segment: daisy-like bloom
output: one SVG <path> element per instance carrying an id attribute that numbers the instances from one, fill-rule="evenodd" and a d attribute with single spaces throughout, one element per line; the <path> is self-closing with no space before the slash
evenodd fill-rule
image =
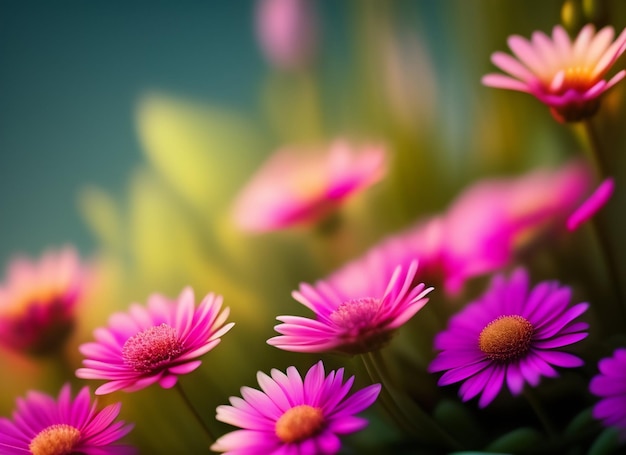
<path id="1" fill-rule="evenodd" d="M 41 392 L 31 391 L 25 397 L 17 399 L 17 407 L 13 414 L 13 419 L 0 418 L 0 452 L 4 455 L 66 455 L 73 454 L 96 455 L 128 455 L 136 453 L 135 448 L 115 443 L 132 430 L 133 425 L 119 420 L 114 422 L 120 413 L 121 403 L 112 404 L 97 412 L 97 402 L 91 403 L 89 389 L 85 386 L 72 400 L 70 387 L 67 383 L 62 388 L 57 399 Z"/>
<path id="2" fill-rule="evenodd" d="M 318 282 L 313 286 L 305 283 L 301 284 L 299 290 L 292 293 L 292 297 L 316 313 L 316 319 L 294 316 L 280 316 L 276 318 L 283 323 L 276 326 L 275 330 L 281 334 L 268 340 L 269 344 L 284 350 L 296 352 L 318 352 L 334 351 L 353 355 L 377 350 L 386 345 L 391 339 L 396 330 L 420 310 L 429 301 L 425 296 L 432 290 L 421 283 L 415 286 L 413 282 L 417 271 L 417 261 L 413 261 L 406 270 L 398 265 L 387 282 L 382 283 L 375 267 L 380 263 L 367 257 L 363 263 L 354 264 L 341 272 L 340 278 L 332 277 L 328 280 Z"/>
<path id="3" fill-rule="evenodd" d="M 222 436 L 212 445 L 211 450 L 233 455 L 269 454 L 273 455 L 304 454 L 330 455 L 338 453 L 342 445 L 338 436 L 362 430 L 367 424 L 367 420 L 353 415 L 366 409 L 376 400 L 381 388 L 379 384 L 374 384 L 347 396 L 354 382 L 354 376 L 343 382 L 343 368 L 326 375 L 321 361 L 310 368 L 303 380 L 295 367 L 291 366 L 284 373 L 276 369 L 271 370 L 271 377 L 261 372 L 256 375 L 261 390 L 245 387 L 241 389 L 242 398 L 230 397 L 230 405 L 217 406 L 217 420 L 242 428 Z"/>
<path id="4" fill-rule="evenodd" d="M 259 0 L 257 4 L 256 19 L 257 33 L 260 46 L 268 60 L 278 68 L 289 70 L 301 68 L 310 61 L 314 54 L 317 43 L 317 18 L 312 3 L 307 0 Z"/>
<path id="5" fill-rule="evenodd" d="M 75 308 L 84 289 L 87 277 L 86 268 L 81 265 L 78 255 L 73 248 L 67 247 L 58 251 L 47 251 L 38 261 L 23 257 L 17 257 L 8 264 L 5 282 L 0 285 L 0 344 L 10 349 L 35 355 L 45 355 L 56 351 L 62 346 L 74 327 Z"/>
<path id="6" fill-rule="evenodd" d="M 567 220 L 567 228 L 571 231 L 578 229 L 578 227 L 591 218 L 609 201 L 614 191 L 615 186 L 614 179 L 609 177 L 602 182 L 589 198 L 586 199 Z"/>
<path id="7" fill-rule="evenodd" d="M 515 271 L 508 280 L 501 275 L 495 277 L 486 293 L 450 319 L 448 328 L 434 338 L 434 348 L 440 352 L 428 367 L 430 372 L 446 371 L 439 380 L 438 385 L 443 386 L 463 381 L 458 393 L 464 402 L 480 394 L 479 407 L 484 408 L 496 397 L 505 383 L 513 395 L 520 395 L 525 383 L 535 387 L 539 384 L 541 376 L 554 377 L 558 375 L 554 367 L 572 368 L 584 365 L 581 359 L 560 349 L 584 339 L 587 335 L 588 324 L 577 320 L 588 308 L 588 303 L 580 303 L 570 307 L 571 290 L 553 281 L 544 281 L 531 289 L 527 272 L 520 268 Z"/>
<path id="8" fill-rule="evenodd" d="M 384 147 L 370 145 L 360 148 L 354 148 L 346 141 L 338 140 L 330 144 L 328 151 L 323 154 L 304 150 L 288 148 L 280 150 L 265 163 L 241 192 L 235 202 L 233 217 L 238 227 L 246 231 L 257 232 L 277 230 L 300 224 L 314 223 L 331 214 L 345 199 L 379 181 L 386 173 L 386 151 Z"/>
<path id="9" fill-rule="evenodd" d="M 612 357 L 602 359 L 598 364 L 600 373 L 592 379 L 589 386 L 591 393 L 600 398 L 600 401 L 593 407 L 593 416 L 597 419 L 601 420 L 605 426 L 618 428 L 621 442 L 626 441 L 626 349 L 620 348 L 615 350 Z"/>
<path id="10" fill-rule="evenodd" d="M 223 297 L 210 293 L 195 307 L 193 290 L 187 286 L 174 301 L 158 294 L 150 296 L 146 307 L 133 303 L 128 313 L 116 313 L 110 316 L 108 328 L 99 328 L 94 331 L 95 342 L 88 342 L 79 347 L 80 352 L 87 357 L 83 362 L 84 368 L 77 369 L 76 374 L 79 378 L 104 380 L 109 381 L 95 390 L 95 394 L 105 394 L 120 390 L 128 392 L 139 390 L 156 383 L 165 388 L 172 388 L 176 383 L 179 375 L 186 374 L 198 368 L 201 362 L 198 358 L 212 349 L 221 341 L 220 337 L 230 330 L 235 323 L 224 324 L 229 314 L 229 307 L 221 311 Z"/>
<path id="11" fill-rule="evenodd" d="M 604 77 L 626 48 L 626 28 L 614 42 L 614 29 L 608 25 L 596 33 L 593 24 L 586 24 L 575 39 L 571 40 L 564 28 L 558 25 L 553 28 L 552 38 L 539 31 L 534 32 L 530 41 L 520 36 L 513 35 L 508 38 L 508 44 L 515 57 L 498 51 L 491 56 L 492 63 L 509 75 L 489 74 L 483 77 L 482 81 L 484 85 L 529 93 L 549 107 L 554 117 L 561 122 L 580 121 L 593 115 L 599 107 L 601 95 L 623 79 L 626 74 L 625 70 L 620 71 L 607 81 Z"/>

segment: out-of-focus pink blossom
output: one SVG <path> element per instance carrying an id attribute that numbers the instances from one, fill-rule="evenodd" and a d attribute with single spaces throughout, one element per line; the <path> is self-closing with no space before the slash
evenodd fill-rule
<path id="1" fill-rule="evenodd" d="M 85 289 L 88 276 L 87 268 L 82 264 L 75 249 L 70 246 L 57 251 L 46 251 L 38 261 L 21 256 L 15 258 L 8 264 L 5 282 L 0 285 L 0 344 L 15 351 L 37 355 L 41 355 L 53 352 L 63 344 L 74 326 L 75 307 Z"/>
<path id="2" fill-rule="evenodd" d="M 594 114 L 598 108 L 601 95 L 623 79 L 626 74 L 626 70 L 621 70 L 607 81 L 604 77 L 626 48 L 626 29 L 614 40 L 614 29 L 608 25 L 597 32 L 591 23 L 583 27 L 575 39 L 571 40 L 564 28 L 560 25 L 554 26 L 551 38 L 539 30 L 533 33 L 531 40 L 515 35 L 508 37 L 508 44 L 514 56 L 498 51 L 491 56 L 492 63 L 509 75 L 497 74 L 487 74 L 482 78 L 483 85 L 529 93 L 548 106 L 556 119 L 563 122 L 580 121 Z"/>
<path id="3" fill-rule="evenodd" d="M 239 194 L 235 202 L 233 215 L 236 225 L 243 230 L 253 232 L 271 231 L 318 221 L 330 214 L 347 198 L 379 181 L 386 174 L 386 148 L 380 145 L 368 145 L 361 147 L 355 147 L 343 139 L 332 142 L 325 153 L 297 148 L 287 148 L 279 150 L 261 167 Z"/>
<path id="4" fill-rule="evenodd" d="M 446 293 L 453 295 L 461 291 L 467 280 L 496 271 L 512 263 L 518 254 L 548 234 L 563 228 L 566 219 L 589 192 L 592 176 L 588 167 L 576 161 L 556 170 L 538 169 L 518 177 L 485 179 L 474 184 L 463 191 L 443 213 L 427 218 L 400 232 L 387 237 L 371 248 L 360 258 L 355 259 L 328 277 L 327 281 L 347 293 L 356 293 L 389 279 L 396 266 L 406 267 L 414 260 L 419 260 L 419 271 L 415 279 L 436 285 L 441 282 Z M 377 274 L 373 279 L 358 273 L 359 264 L 376 263 Z M 351 274 L 354 279 L 347 279 Z"/>
<path id="5" fill-rule="evenodd" d="M 311 61 L 316 49 L 318 36 L 317 17 L 313 6 L 313 2 L 309 0 L 259 0 L 257 4 L 256 19 L 257 33 L 260 46 L 268 60 L 275 66 L 281 69 L 291 70 L 301 68 Z"/>

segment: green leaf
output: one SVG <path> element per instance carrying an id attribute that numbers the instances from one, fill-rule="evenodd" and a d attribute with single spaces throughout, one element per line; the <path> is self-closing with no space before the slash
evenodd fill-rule
<path id="1" fill-rule="evenodd" d="M 233 196 L 252 170 L 251 166 L 262 157 L 263 144 L 252 124 L 238 114 L 225 109 L 197 105 L 172 98 L 156 95 L 151 95 L 144 98 L 138 107 L 137 122 L 143 149 L 150 163 L 179 195 L 195 209 L 203 211 L 218 207 L 222 208 L 228 205 Z"/>
<path id="2" fill-rule="evenodd" d="M 596 439 L 589 450 L 588 455 L 606 455 L 614 453 L 620 445 L 618 437 L 618 433 L 616 429 L 612 428 L 608 428 L 602 432 Z"/>
<path id="3" fill-rule="evenodd" d="M 595 421 L 592 415 L 592 410 L 593 409 L 589 408 L 584 410 L 574 417 L 570 422 L 564 431 L 564 434 L 573 436 L 578 434 L 582 431 L 587 430 L 590 426 L 595 424 Z"/>
<path id="4" fill-rule="evenodd" d="M 469 446 L 480 446 L 485 437 L 485 434 L 477 423 L 477 419 L 472 415 L 466 407 L 457 402 L 449 400 L 442 400 L 434 410 L 433 415 L 434 419 L 440 423 L 444 427 L 458 440 Z"/>
<path id="5" fill-rule="evenodd" d="M 542 435 L 537 430 L 527 427 L 519 428 L 504 435 L 494 441 L 485 448 L 490 452 L 517 453 L 527 451 L 538 445 L 542 442 Z"/>

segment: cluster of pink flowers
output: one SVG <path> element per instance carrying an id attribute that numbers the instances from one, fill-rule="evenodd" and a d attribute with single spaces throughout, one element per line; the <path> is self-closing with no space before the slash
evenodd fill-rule
<path id="1" fill-rule="evenodd" d="M 277 334 L 266 343 L 289 352 L 365 355 L 388 347 L 397 331 L 427 305 L 433 288 L 423 282 L 439 282 L 448 294 L 458 294 L 470 278 L 495 273 L 488 288 L 454 314 L 433 340 L 434 356 L 427 367 L 442 387 L 460 383 L 457 392 L 463 402 L 478 398 L 478 408 L 488 407 L 506 387 L 514 397 L 560 371 L 584 366 L 583 358 L 570 350 L 589 335 L 590 324 L 584 319 L 590 303 L 570 304 L 576 292 L 554 280 L 533 284 L 529 270 L 520 266 L 507 275 L 502 271 L 518 262 L 518 253 L 548 237 L 576 229 L 608 202 L 614 190 L 614 179 L 607 179 L 592 193 L 592 175 L 585 164 L 574 162 L 556 170 L 539 169 L 514 178 L 487 179 L 468 188 L 442 212 L 380 242 L 365 253 L 313 284 L 302 283 L 291 296 L 315 314 L 313 318 L 290 315 L 278 316 Z M 230 404 L 216 407 L 216 420 L 241 428 L 217 438 L 210 449 L 228 454 L 336 454 L 341 450 L 340 436 L 364 429 L 368 420 L 356 415 L 374 404 L 382 388 L 375 382 L 349 395 L 356 377 L 345 379 L 343 367 L 326 374 L 322 360 L 317 362 L 302 376 L 294 366 L 256 375 L 260 390 L 242 386 L 241 397 L 230 397 Z M 112 313 L 107 326 L 94 329 L 94 340 L 80 345 L 83 366 L 75 371 L 78 378 L 105 381 L 95 391 L 95 395 L 137 391 L 156 384 L 165 389 L 176 387 L 179 378 L 201 367 L 202 357 L 214 349 L 234 325 L 220 295 L 209 293 L 197 305 L 193 290 L 187 286 L 176 299 L 153 293 L 144 305 L 133 303 L 126 312 Z M 239 227 L 256 233 L 323 221 L 349 197 L 381 180 L 387 171 L 388 151 L 378 144 L 358 149 L 345 140 L 333 141 L 324 153 L 307 154 L 290 148 L 279 151 L 256 174 L 234 202 L 234 220 Z M 600 107 L 600 96 L 626 76 L 624 69 L 607 81 L 603 78 L 626 48 L 626 30 L 615 40 L 611 26 L 597 32 L 588 24 L 573 41 L 561 26 L 555 27 L 551 37 L 537 31 L 530 41 L 515 35 L 507 41 L 516 58 L 497 51 L 491 58 L 494 64 L 510 75 L 492 74 L 483 77 L 486 85 L 530 93 L 547 106 L 559 121 L 584 121 Z M 75 307 L 86 286 L 87 272 L 72 248 L 44 255 L 38 263 L 20 257 L 10 264 L 5 285 L 0 286 L 0 341 L 5 348 L 40 355 L 62 348 L 75 323 Z M 73 399 L 67 383 L 56 398 L 40 392 L 31 392 L 18 401 L 12 419 L 0 418 L 0 451 L 9 455 L 132 454 L 136 449 L 119 443 L 133 428 L 118 418 L 122 404 L 111 404 L 98 412 L 86 386 Z M 611 357 L 602 359 L 588 389 L 597 399 L 592 415 L 607 426 L 619 428 L 621 438 L 626 440 L 626 348 L 617 348 Z M 276 60 L 290 66 L 308 43 L 290 43 L 295 30 L 266 24 L 276 1 L 261 2 L 261 31 Z M 284 2 L 286 14 L 299 15 L 300 2 Z"/>

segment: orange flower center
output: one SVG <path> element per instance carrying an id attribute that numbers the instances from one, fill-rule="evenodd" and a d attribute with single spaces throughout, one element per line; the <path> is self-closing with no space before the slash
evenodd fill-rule
<path id="1" fill-rule="evenodd" d="M 138 333 L 127 340 L 122 349 L 122 356 L 125 364 L 140 372 L 149 372 L 171 361 L 180 355 L 183 350 L 183 346 L 178 337 L 177 330 L 164 323 L 163 323 L 157 326 L 151 327 Z"/>
<path id="2" fill-rule="evenodd" d="M 275 427 L 275 432 L 279 439 L 285 443 L 291 443 L 301 441 L 314 435 L 320 431 L 324 423 L 324 417 L 321 409 L 307 405 L 298 405 L 286 411 L 277 421 Z"/>
<path id="3" fill-rule="evenodd" d="M 589 89 L 593 82 L 591 75 L 593 67 L 585 66 L 575 66 L 573 67 L 568 67 L 565 71 L 563 87 L 568 89 L 573 88 L 579 91 L 585 91 Z"/>
<path id="4" fill-rule="evenodd" d="M 37 434 L 31 441 L 29 445 L 29 449 L 32 455 L 69 455 L 73 453 L 76 445 L 80 439 L 81 435 L 80 431 L 75 427 L 65 424 L 56 424 L 46 428 Z"/>
<path id="5" fill-rule="evenodd" d="M 534 332 L 534 329 L 531 323 L 523 317 L 518 315 L 511 315 L 509 316 L 501 316 L 489 323 L 481 332 L 479 336 L 479 348 L 489 359 L 500 362 L 505 362 L 517 359 L 522 356 L 529 350 Z"/>

